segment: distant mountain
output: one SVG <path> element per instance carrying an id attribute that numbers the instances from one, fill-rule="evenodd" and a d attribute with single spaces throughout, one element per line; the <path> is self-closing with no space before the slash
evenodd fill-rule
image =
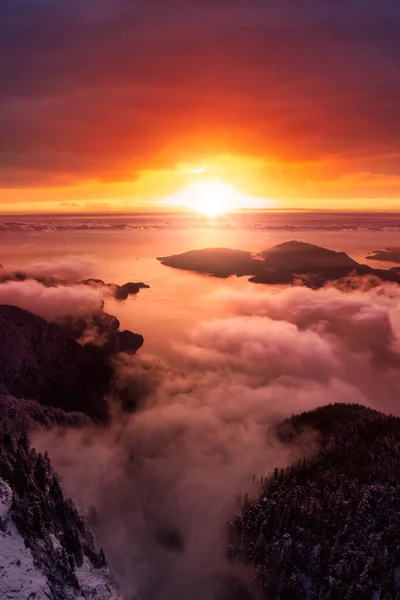
<path id="1" fill-rule="evenodd" d="M 127 299 L 129 295 L 134 295 L 139 293 L 140 289 L 147 289 L 151 287 L 143 282 L 128 282 L 122 285 L 111 283 L 106 283 L 100 279 L 90 278 L 77 283 L 81 283 L 93 287 L 105 287 L 109 289 L 117 300 L 123 300 Z M 60 282 L 58 283 L 65 284 L 69 282 Z"/>
<path id="2" fill-rule="evenodd" d="M 302 271 L 324 268 L 355 268 L 359 264 L 343 252 L 337 252 L 311 244 L 297 241 L 289 241 L 277 245 L 270 249 L 260 253 L 266 268 L 274 270 L 291 269 Z"/>
<path id="3" fill-rule="evenodd" d="M 11 600 L 123 600 L 109 573 L 103 552 L 95 549 L 93 536 L 69 499 L 65 499 L 58 479 L 51 467 L 48 457 L 37 453 L 30 446 L 26 436 L 5 429 L 2 423 L 0 440 L 0 598 Z"/>
<path id="4" fill-rule="evenodd" d="M 400 247 L 389 247 L 383 250 L 374 250 L 371 254 L 366 258 L 370 260 L 383 261 L 400 263 Z"/>
<path id="5" fill-rule="evenodd" d="M 283 443 L 305 444 L 307 440 L 319 440 L 320 449 L 314 456 L 285 469 L 277 470 L 262 483 L 259 498 L 249 502 L 231 525 L 231 543 L 230 550 L 232 558 L 252 566 L 262 597 L 266 600 L 365 600 L 377 599 L 394 600 L 400 598 L 400 419 L 356 405 L 335 404 L 293 417 L 277 427 L 277 434 Z"/>
<path id="6" fill-rule="evenodd" d="M 376 269 L 358 263 L 343 252 L 337 252 L 311 244 L 295 241 L 289 241 L 262 252 L 256 256 L 249 252 L 222 248 L 210 248 L 190 251 L 177 255 L 157 258 L 163 265 L 221 277 L 228 277 L 232 275 L 242 276 L 251 275 L 249 281 L 254 283 L 269 284 L 291 284 L 301 278 L 304 285 L 315 288 L 322 286 L 328 281 L 338 280 L 352 274 L 361 275 L 374 275 L 385 281 L 390 281 L 400 283 L 400 274 L 395 270 L 388 270 Z"/>

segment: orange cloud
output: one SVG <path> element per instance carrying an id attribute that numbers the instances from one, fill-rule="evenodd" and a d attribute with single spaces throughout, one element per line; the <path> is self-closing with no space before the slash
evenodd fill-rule
<path id="1" fill-rule="evenodd" d="M 245 188 L 246 193 L 275 198 L 281 205 L 335 207 L 340 204 L 350 207 L 368 196 L 372 208 L 377 197 L 392 205 L 400 196 L 398 101 L 399 95 L 398 71 L 400 8 L 390 0 L 366 4 L 361 21 L 357 0 L 335 3 L 325 0 L 307 7 L 291 0 L 279 4 L 270 0 L 218 0 L 214 2 L 171 0 L 96 2 L 53 0 L 24 3 L 19 0 L 3 0 L 0 18 L 0 51 L 3 57 L 0 93 L 0 211 L 75 209 L 65 203 L 74 202 L 82 209 L 121 210 L 153 205 L 150 199 L 169 195 L 188 178 L 202 173 L 180 174 L 180 164 L 226 166 L 228 181 Z"/>

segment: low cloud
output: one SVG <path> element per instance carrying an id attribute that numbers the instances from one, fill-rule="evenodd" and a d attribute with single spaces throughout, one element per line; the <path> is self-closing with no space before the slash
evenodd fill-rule
<path id="1" fill-rule="evenodd" d="M 33 262 L 21 268 L 16 268 L 8 267 L 5 271 L 9 273 L 17 271 L 23 272 L 29 277 L 35 278 L 44 277 L 42 278 L 53 277 L 63 279 L 69 281 L 76 281 L 92 275 L 96 268 L 97 263 L 95 259 L 89 256 L 68 256 L 58 260 Z"/>
<path id="2" fill-rule="evenodd" d="M 0 284 L 0 304 L 14 305 L 39 315 L 50 321 L 56 321 L 69 317 L 84 318 L 102 309 L 103 301 L 100 291 L 89 286 L 79 285 L 59 285 L 52 287 L 47 287 L 34 280 L 26 280 L 24 281 L 10 281 Z"/>
<path id="3" fill-rule="evenodd" d="M 213 396 L 178 394 L 172 400 L 171 391 L 174 386 L 165 382 L 146 408 L 135 415 L 117 420 L 110 430 L 94 432 L 39 433 L 34 440 L 36 446 L 49 450 L 54 464 L 62 476 L 64 489 L 75 499 L 82 510 L 95 507 L 98 521 L 98 542 L 104 548 L 111 568 L 127 599 L 136 591 L 142 600 L 170 600 L 191 596 L 194 600 L 217 599 L 223 576 L 229 575 L 246 580 L 245 573 L 233 573 L 226 557 L 226 524 L 239 508 L 245 493 L 256 493 L 252 480 L 253 473 L 259 475 L 269 473 L 275 465 L 284 466 L 292 461 L 290 449 L 284 448 L 267 431 L 272 421 L 265 411 L 254 414 L 255 406 L 265 402 L 261 395 L 239 407 L 237 400 L 240 389 L 236 389 L 235 399 L 223 406 L 221 389 Z"/>
<path id="4" fill-rule="evenodd" d="M 234 498 L 257 492 L 252 485 L 252 475 L 266 475 L 276 466 L 284 466 L 315 447 L 316 438 L 311 433 L 297 450 L 280 445 L 271 432 L 271 425 L 285 416 L 331 402 L 360 402 L 387 410 L 395 408 L 400 379 L 393 365 L 397 358 L 397 337 L 400 330 L 396 305 L 397 293 L 388 285 L 379 290 L 347 293 L 333 289 L 318 291 L 296 288 L 281 293 L 237 294 L 229 297 L 232 317 L 200 324 L 187 344 L 178 346 L 169 364 L 147 358 L 138 360 L 122 356 L 116 366 L 119 382 L 125 386 L 148 385 L 148 397 L 139 412 L 131 416 L 117 417 L 109 431 L 40 434 L 35 441 L 42 448 L 50 449 L 53 461 L 63 476 L 64 486 L 84 510 L 94 505 L 98 518 L 98 539 L 123 590 L 128 595 L 137 589 L 144 600 L 170 600 L 190 594 L 193 599 L 217 598 L 221 574 L 231 571 L 226 556 L 226 524 L 238 508 Z M 246 572 L 233 575 L 246 580 Z"/>
<path id="5" fill-rule="evenodd" d="M 116 387 L 138 389 L 147 396 L 135 414 L 121 415 L 114 401 L 114 422 L 108 430 L 59 433 L 54 431 L 36 434 L 35 443 L 42 449 L 48 449 L 66 490 L 84 510 L 94 507 L 97 515 L 98 539 L 124 592 L 128 597 L 135 589 L 143 600 L 169 600 L 190 595 L 193 600 L 218 599 L 222 573 L 247 580 L 246 571 L 232 573 L 226 557 L 226 524 L 239 508 L 234 499 L 258 493 L 252 479 L 267 475 L 276 466 L 285 466 L 297 458 L 315 451 L 317 440 L 316 433 L 308 432 L 299 447 L 282 446 L 274 436 L 273 425 L 287 416 L 333 402 L 355 402 L 400 415 L 399 397 L 400 385 L 400 288 L 389 283 L 350 290 L 331 287 L 315 291 L 300 286 L 278 291 L 257 288 L 223 297 L 230 314 L 227 318 L 200 323 L 186 342 L 175 346 L 167 364 L 147 356 L 135 357 L 121 356 L 115 361 Z"/>

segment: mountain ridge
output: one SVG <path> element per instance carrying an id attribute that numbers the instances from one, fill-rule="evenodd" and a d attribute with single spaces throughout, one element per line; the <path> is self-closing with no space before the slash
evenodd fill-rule
<path id="1" fill-rule="evenodd" d="M 383 414 L 360 405 L 344 404 L 333 404 L 291 417 L 277 427 L 277 434 L 282 443 L 295 443 L 311 433 L 319 435 L 319 448 L 314 455 L 284 469 L 276 470 L 261 483 L 259 496 L 248 502 L 231 525 L 231 541 L 230 550 L 232 559 L 251 566 L 263 599 L 268 600 L 332 600 L 339 598 L 362 600 L 377 598 L 396 600 L 400 595 L 398 530 L 400 526 L 400 418 Z"/>
<path id="2" fill-rule="evenodd" d="M 119 330 L 119 320 L 105 313 L 92 315 L 89 320 L 66 322 L 62 324 L 49 322 L 39 316 L 18 307 L 10 305 L 0 305 L 0 394 L 17 398 L 34 399 L 44 405 L 52 406 L 67 412 L 83 412 L 95 421 L 106 421 L 109 415 L 108 406 L 105 396 L 112 383 L 113 371 L 109 358 L 119 351 L 136 352 L 143 344 L 143 337 L 132 332 Z M 88 343 L 81 344 L 76 340 L 91 330 L 104 338 L 102 346 L 91 343 L 91 336 L 88 337 Z"/>

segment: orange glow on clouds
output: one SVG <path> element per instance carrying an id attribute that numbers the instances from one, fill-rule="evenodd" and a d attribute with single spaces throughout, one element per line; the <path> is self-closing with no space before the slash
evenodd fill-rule
<path id="1" fill-rule="evenodd" d="M 218 181 L 225 186 L 220 205 L 284 209 L 400 209 L 400 158 L 398 120 L 398 57 L 400 53 L 399 29 L 393 26 L 400 14 L 395 1 L 367 2 L 360 26 L 358 1 L 280 2 L 273 0 L 250 0 L 192 1 L 172 0 L 100 2 L 96 0 L 29 2 L 2 0 L 0 24 L 4 73 L 0 83 L 0 213 L 47 212 L 91 212 L 171 210 L 194 210 L 189 199 L 173 207 L 171 199 L 188 192 L 203 195 L 204 182 Z"/>

